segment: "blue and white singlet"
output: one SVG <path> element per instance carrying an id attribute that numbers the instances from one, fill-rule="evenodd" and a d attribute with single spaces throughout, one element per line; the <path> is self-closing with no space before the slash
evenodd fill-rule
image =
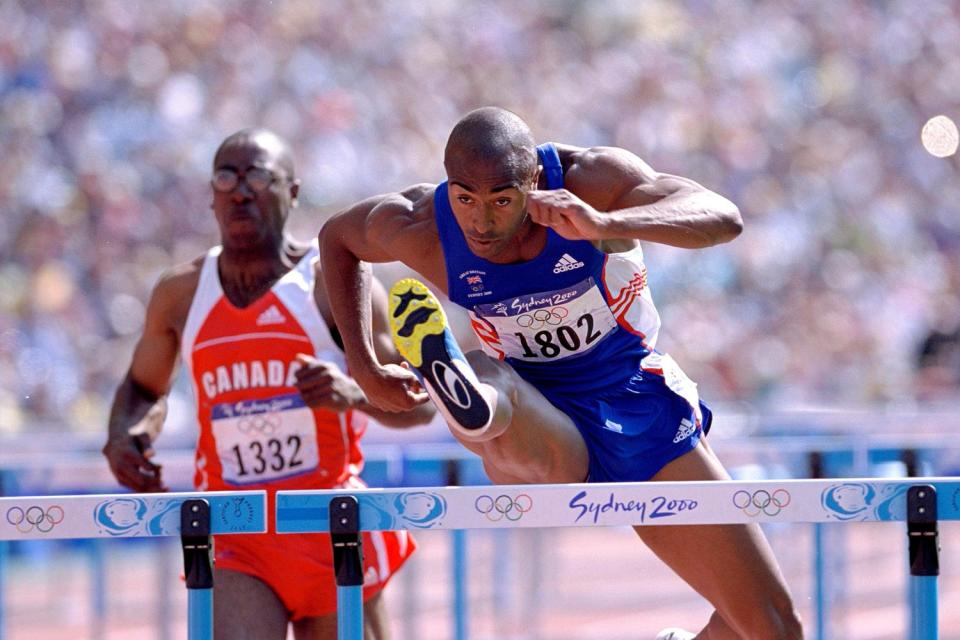
<path id="1" fill-rule="evenodd" d="M 472 254 L 449 205 L 448 185 L 445 181 L 436 188 L 434 204 L 437 224 L 445 259 L 449 299 L 468 310 L 473 328 L 486 354 L 507 361 L 520 375 L 566 412 L 564 398 L 598 396 L 610 389 L 626 389 L 635 395 L 665 392 L 682 398 L 690 409 L 689 421 L 698 432 L 706 408 L 700 403 L 696 387 L 669 356 L 654 351 L 661 322 L 651 295 L 641 247 L 622 253 L 604 253 L 587 240 L 567 240 L 548 227 L 545 247 L 536 258 L 523 262 L 499 265 Z M 549 189 L 562 188 L 565 180 L 557 149 L 550 142 L 537 148 Z M 599 425 L 580 424 L 585 420 L 572 416 L 591 447 L 591 479 L 604 475 L 624 476 L 620 472 L 598 473 L 590 434 L 595 428 L 624 433 L 625 426 L 598 414 Z M 650 425 L 637 425 L 637 436 Z"/>

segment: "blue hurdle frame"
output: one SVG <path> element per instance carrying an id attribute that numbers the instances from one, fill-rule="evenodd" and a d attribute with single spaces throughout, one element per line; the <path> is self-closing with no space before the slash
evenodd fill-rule
<path id="1" fill-rule="evenodd" d="M 828 637 L 826 631 L 830 614 L 830 608 L 828 582 L 828 574 L 826 570 L 826 550 L 824 524 L 820 523 L 813 523 L 813 564 L 816 608 L 815 617 L 815 632 L 813 637 L 822 640 Z M 809 454 L 808 462 L 809 468 L 809 477 L 815 479 L 821 479 L 825 477 L 823 453 L 815 451 Z"/>
<path id="2" fill-rule="evenodd" d="M 192 499 L 184 501 L 180 508 L 181 544 L 183 552 L 186 586 L 188 590 L 188 640 L 213 640 L 213 570 L 209 503 L 203 499 Z"/>
<path id="3" fill-rule="evenodd" d="M 363 640 L 364 635 L 363 598 L 363 562 L 358 500 L 353 496 L 339 496 L 331 499 L 329 510 L 329 525 L 333 550 L 335 576 L 337 587 L 337 618 L 338 640 Z"/>
<path id="4" fill-rule="evenodd" d="M 936 640 L 939 636 L 938 611 L 938 585 L 939 563 L 937 491 L 932 485 L 916 485 L 909 489 L 907 495 L 907 524 L 909 544 L 911 613 L 910 622 L 910 640 Z"/>

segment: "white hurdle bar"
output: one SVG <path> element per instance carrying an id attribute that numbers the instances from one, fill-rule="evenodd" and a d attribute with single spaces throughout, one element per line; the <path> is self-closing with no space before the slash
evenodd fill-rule
<path id="1" fill-rule="evenodd" d="M 442 530 L 546 527 L 693 525 L 769 522 L 796 523 L 907 522 L 912 580 L 911 640 L 934 640 L 938 637 L 936 577 L 938 573 L 937 520 L 960 520 L 960 478 L 946 477 L 878 479 L 869 478 L 749 481 L 611 483 L 557 485 L 508 485 L 435 488 L 279 491 L 276 500 L 277 533 L 333 532 L 337 575 L 339 640 L 362 640 L 363 619 L 356 567 L 361 571 L 359 531 L 418 529 Z"/>
<path id="2" fill-rule="evenodd" d="M 156 537 L 180 536 L 188 595 L 188 640 L 213 640 L 213 575 L 211 534 L 245 534 L 266 532 L 267 499 L 265 490 L 239 492 L 219 492 L 127 494 L 0 498 L 0 541 L 91 538 Z"/>
<path id="3" fill-rule="evenodd" d="M 210 504 L 212 534 L 262 533 L 266 531 L 266 491 L 238 491 L 234 492 L 185 492 L 181 493 L 119 494 L 29 497 L 0 497 L 0 540 L 10 541 L 21 540 L 137 537 L 167 537 L 180 535 L 180 508 L 185 501 L 197 499 L 206 501 Z"/>

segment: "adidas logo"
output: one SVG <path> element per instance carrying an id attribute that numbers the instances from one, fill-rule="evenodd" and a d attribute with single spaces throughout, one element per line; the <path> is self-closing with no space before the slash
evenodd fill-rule
<path id="1" fill-rule="evenodd" d="M 678 431 L 673 440 L 674 443 L 678 443 L 689 437 L 695 433 L 697 428 L 695 424 L 688 419 L 685 419 L 681 421 Z"/>
<path id="2" fill-rule="evenodd" d="M 281 324 L 286 322 L 286 318 L 282 312 L 278 309 L 276 305 L 272 305 L 261 313 L 257 319 L 256 324 L 257 326 L 261 326 L 275 324 Z"/>
<path id="3" fill-rule="evenodd" d="M 584 263 L 582 261 L 578 261 L 568 254 L 564 253 L 554 266 L 553 273 L 557 274 L 583 267 Z"/>

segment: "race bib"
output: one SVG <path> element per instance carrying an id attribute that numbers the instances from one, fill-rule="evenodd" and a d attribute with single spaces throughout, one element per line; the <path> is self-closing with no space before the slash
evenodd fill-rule
<path id="1" fill-rule="evenodd" d="M 298 392 L 266 399 L 217 404 L 212 409 L 212 428 L 222 469 L 224 481 L 238 485 L 277 480 L 316 469 L 319 461 L 314 415 Z"/>
<path id="2" fill-rule="evenodd" d="M 617 323 L 593 279 L 588 278 L 568 288 L 519 297 L 474 307 L 475 315 L 490 324 L 496 332 L 497 348 L 507 357 L 530 362 L 556 360 L 588 352 L 616 327 Z M 478 332 L 481 341 L 487 339 Z"/>

